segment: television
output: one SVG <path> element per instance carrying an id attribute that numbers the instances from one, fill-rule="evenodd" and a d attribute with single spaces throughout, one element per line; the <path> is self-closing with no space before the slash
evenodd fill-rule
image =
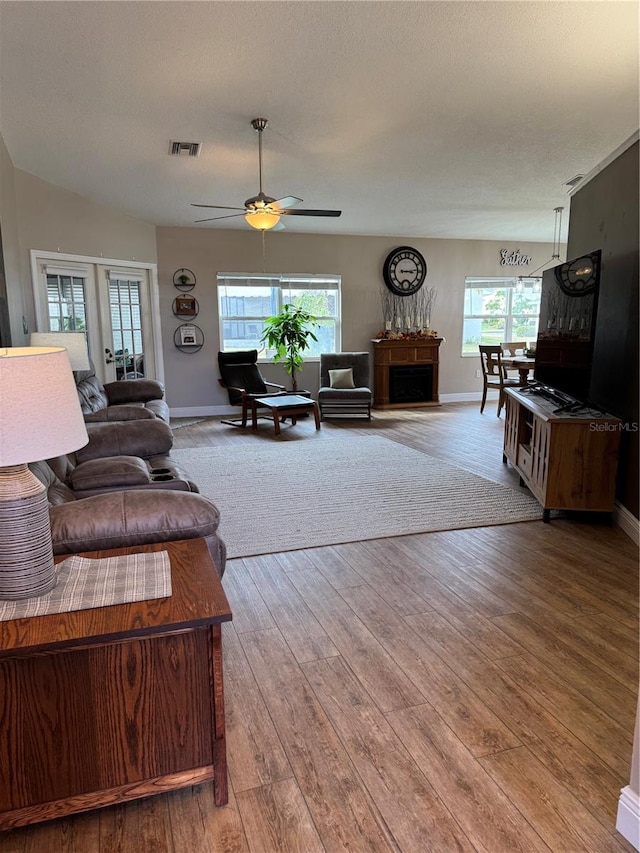
<path id="1" fill-rule="evenodd" d="M 534 379 L 539 383 L 578 401 L 588 402 L 592 367 L 601 265 L 601 250 L 597 250 L 544 271 L 542 277 L 540 312 L 535 358 Z"/>

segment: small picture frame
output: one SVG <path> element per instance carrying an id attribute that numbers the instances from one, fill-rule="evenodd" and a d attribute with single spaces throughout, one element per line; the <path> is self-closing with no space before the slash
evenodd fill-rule
<path id="1" fill-rule="evenodd" d="M 196 334 L 196 330 L 195 326 L 186 324 L 180 327 L 180 342 L 181 346 L 193 346 L 197 344 Z"/>
<path id="2" fill-rule="evenodd" d="M 195 298 L 190 296 L 182 296 L 175 299 L 175 314 L 195 316 L 197 312 Z"/>

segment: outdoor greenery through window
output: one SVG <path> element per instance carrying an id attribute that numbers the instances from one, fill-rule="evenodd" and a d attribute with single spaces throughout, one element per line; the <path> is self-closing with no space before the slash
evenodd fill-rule
<path id="1" fill-rule="evenodd" d="M 536 341 L 540 308 L 541 279 L 537 278 L 488 278 L 466 277 L 465 282 L 464 319 L 462 354 L 478 355 L 478 345 L 498 345 L 503 342 L 516 341 L 526 341 L 528 345 Z"/>
<path id="2" fill-rule="evenodd" d="M 218 273 L 217 278 L 220 327 L 220 348 L 227 352 L 240 350 L 257 349 L 261 360 L 268 360 L 274 355 L 261 340 L 266 318 L 278 314 L 284 304 L 300 306 L 318 319 L 318 324 L 313 330 L 317 339 L 304 354 L 305 360 L 319 358 L 320 353 L 341 351 L 340 321 L 341 307 L 340 277 L 329 275 L 255 275 L 235 273 Z"/>

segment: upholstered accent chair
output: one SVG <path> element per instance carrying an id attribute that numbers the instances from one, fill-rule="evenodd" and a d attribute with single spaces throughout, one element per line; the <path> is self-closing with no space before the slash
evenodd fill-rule
<path id="1" fill-rule="evenodd" d="M 228 391 L 230 405 L 241 406 L 242 413 L 240 421 L 224 421 L 246 428 L 248 415 L 255 407 L 255 400 L 260 397 L 278 396 L 287 393 L 285 386 L 267 381 L 262 376 L 257 365 L 258 351 L 256 349 L 248 351 L 218 352 L 218 363 L 220 375 L 219 381 L 221 386 Z"/>
<path id="2" fill-rule="evenodd" d="M 318 401 L 321 418 L 336 416 L 340 417 L 363 416 L 370 419 L 373 396 L 370 386 L 370 357 L 368 352 L 342 352 L 320 354 L 320 388 L 318 394 Z"/>

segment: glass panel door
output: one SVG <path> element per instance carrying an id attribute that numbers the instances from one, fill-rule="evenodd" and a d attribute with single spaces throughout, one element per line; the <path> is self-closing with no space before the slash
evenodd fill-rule
<path id="1" fill-rule="evenodd" d="M 109 279 L 109 300 L 111 327 L 114 348 L 113 352 L 117 380 L 126 380 L 145 377 L 145 372 L 141 301 L 141 281 L 122 277 L 113 278 L 113 271 Z"/>
<path id="2" fill-rule="evenodd" d="M 156 378 L 156 358 L 151 307 L 150 279 L 147 269 L 129 270 L 123 267 L 105 266 L 93 262 L 88 259 L 86 263 L 57 262 L 54 256 L 40 256 L 37 263 L 38 279 L 36 290 L 38 325 L 38 331 L 86 331 L 90 357 L 102 382 L 140 378 Z"/>

